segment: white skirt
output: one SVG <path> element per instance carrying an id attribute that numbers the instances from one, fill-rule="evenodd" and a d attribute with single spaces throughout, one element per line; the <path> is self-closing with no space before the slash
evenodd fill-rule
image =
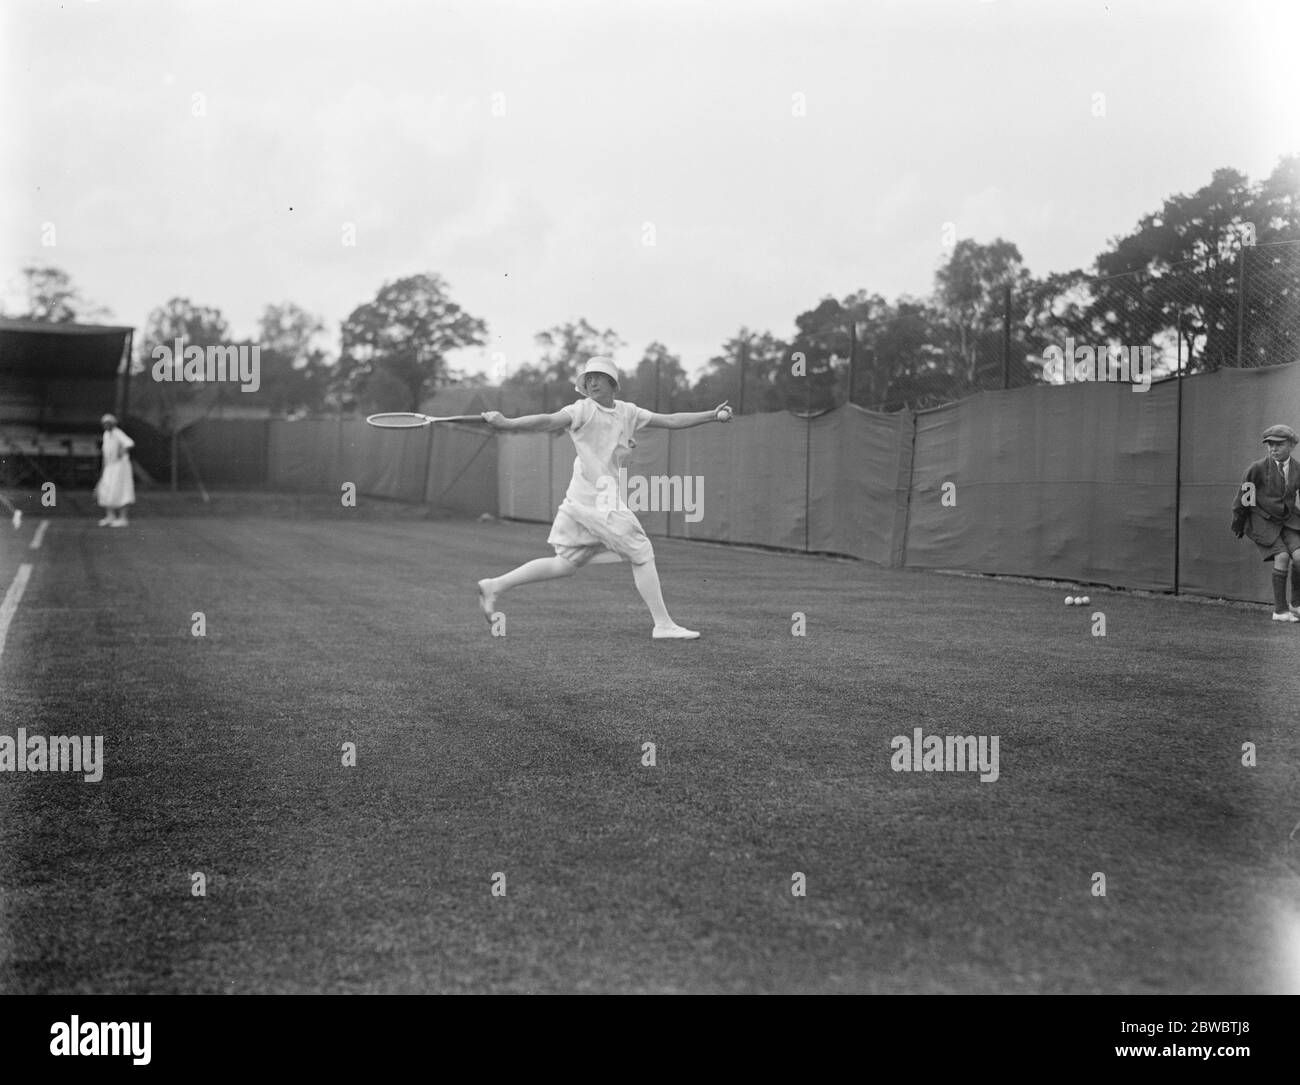
<path id="1" fill-rule="evenodd" d="M 558 555 L 576 564 L 584 564 L 603 551 L 607 550 L 634 564 L 643 564 L 654 559 L 653 547 L 635 514 L 625 508 L 603 510 L 593 509 L 566 497 L 559 508 L 548 539 Z"/>
<path id="2" fill-rule="evenodd" d="M 104 464 L 101 476 L 95 490 L 96 501 L 102 507 L 109 509 L 121 508 L 134 503 L 135 495 L 131 461 L 128 455 L 124 455 L 119 459 Z"/>

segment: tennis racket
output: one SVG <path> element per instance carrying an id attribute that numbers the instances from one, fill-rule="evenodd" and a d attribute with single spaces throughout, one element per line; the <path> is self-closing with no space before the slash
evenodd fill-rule
<path id="1" fill-rule="evenodd" d="M 461 422 L 484 422 L 481 415 L 465 415 L 437 417 L 408 412 L 391 412 L 370 415 L 366 419 L 367 424 L 378 428 L 401 429 L 419 428 L 432 423 Z"/>

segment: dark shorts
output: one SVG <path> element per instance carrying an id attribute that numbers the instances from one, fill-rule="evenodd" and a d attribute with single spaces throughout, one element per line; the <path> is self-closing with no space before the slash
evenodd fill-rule
<path id="1" fill-rule="evenodd" d="M 1300 548 L 1300 531 L 1284 527 L 1278 539 L 1270 547 L 1262 544 L 1256 544 L 1263 556 L 1263 560 L 1267 562 L 1272 561 L 1277 554 L 1284 553 L 1295 554 Z"/>

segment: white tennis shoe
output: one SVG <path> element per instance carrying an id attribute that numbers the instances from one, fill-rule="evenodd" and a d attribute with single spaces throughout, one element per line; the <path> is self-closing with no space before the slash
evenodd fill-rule
<path id="1" fill-rule="evenodd" d="M 1276 621 L 1296 623 L 1300 621 L 1300 617 L 1288 609 L 1288 612 L 1273 613 L 1272 620 Z"/>
<path id="2" fill-rule="evenodd" d="M 480 606 L 489 624 L 493 621 L 493 615 L 496 611 L 496 605 L 497 593 L 489 587 L 493 582 L 491 578 L 485 578 L 477 582 Z"/>
<path id="3" fill-rule="evenodd" d="M 652 634 L 653 639 L 679 639 L 683 640 L 696 639 L 700 637 L 700 633 L 674 624 L 666 627 L 655 627 Z"/>

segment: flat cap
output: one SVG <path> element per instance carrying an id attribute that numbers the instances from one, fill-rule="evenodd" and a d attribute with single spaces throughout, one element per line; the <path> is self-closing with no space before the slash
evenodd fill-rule
<path id="1" fill-rule="evenodd" d="M 1269 442 L 1275 440 L 1283 440 L 1295 443 L 1300 443 L 1300 438 L 1291 427 L 1284 425 L 1274 425 L 1265 430 L 1261 438 L 1263 442 Z"/>

